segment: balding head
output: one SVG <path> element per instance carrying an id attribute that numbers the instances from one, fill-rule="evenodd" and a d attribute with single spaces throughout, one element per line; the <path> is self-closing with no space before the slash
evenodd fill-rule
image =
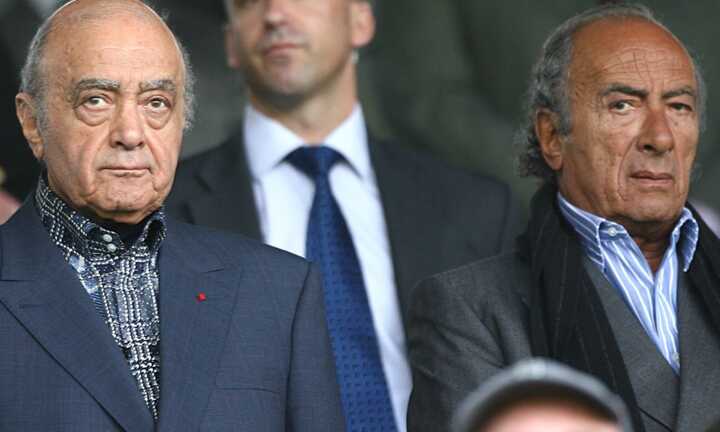
<path id="1" fill-rule="evenodd" d="M 517 136 L 517 145 L 523 149 L 519 157 L 519 171 L 522 176 L 534 176 L 551 183 L 556 183 L 556 173 L 546 162 L 541 154 L 539 142 L 535 129 L 535 120 L 539 111 L 545 110 L 553 113 L 557 118 L 559 132 L 567 136 L 572 128 L 572 119 L 570 108 L 569 70 L 573 54 L 576 50 L 575 39 L 580 30 L 599 21 L 612 21 L 643 20 L 665 30 L 674 38 L 665 25 L 656 18 L 650 9 L 639 4 L 632 4 L 624 3 L 610 3 L 589 9 L 570 18 L 555 28 L 545 41 L 539 57 L 533 68 L 527 93 L 526 109 L 527 115 L 521 131 Z M 704 127 L 706 93 L 704 80 L 697 59 L 691 58 L 698 88 L 698 113 L 700 117 L 700 127 Z"/>
<path id="2" fill-rule="evenodd" d="M 23 88 L 16 98 L 17 113 L 25 136 L 36 158 L 45 164 L 49 186 L 72 207 L 94 219 L 136 224 L 161 206 L 171 187 L 180 150 L 183 130 L 191 115 L 191 77 L 180 46 L 161 18 L 147 6 L 137 0 L 76 0 L 65 5 L 45 22 L 35 38 L 24 73 Z"/>
<path id="3" fill-rule="evenodd" d="M 31 95 L 35 101 L 35 109 L 41 128 L 45 125 L 46 106 L 45 101 L 48 72 L 46 58 L 48 47 L 53 40 L 64 41 L 64 32 L 71 31 L 78 26 L 92 23 L 99 24 L 105 20 L 122 16 L 131 17 L 146 22 L 149 26 L 156 25 L 165 30 L 173 42 L 182 61 L 184 74 L 184 107 L 185 127 L 189 128 L 192 124 L 195 104 L 194 95 L 194 78 L 187 51 L 167 26 L 164 19 L 148 5 L 138 0 L 71 0 L 61 6 L 43 22 L 32 39 L 21 75 L 20 91 Z"/>

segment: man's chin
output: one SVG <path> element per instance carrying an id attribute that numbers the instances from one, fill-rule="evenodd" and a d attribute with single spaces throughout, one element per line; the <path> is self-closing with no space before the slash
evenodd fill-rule
<path id="1" fill-rule="evenodd" d="M 646 214 L 650 217 L 655 218 L 661 218 L 659 220 L 664 220 L 676 218 L 681 212 L 685 204 L 686 197 L 680 198 L 677 194 L 661 193 L 638 194 L 633 201 L 633 206 L 638 212 Z"/>
<path id="2" fill-rule="evenodd" d="M 126 224 L 136 224 L 141 222 L 160 207 L 160 202 L 153 201 L 149 202 L 144 205 L 139 205 L 143 201 L 137 201 L 125 202 L 115 200 L 109 205 L 96 205 L 98 206 L 89 205 L 87 209 L 90 217 L 98 221 L 102 221 Z"/>
<path id="3" fill-rule="evenodd" d="M 631 214 L 631 219 L 640 224 L 661 226 L 675 223 L 682 212 L 682 207 L 678 208 L 675 205 L 671 206 L 650 205 L 644 206 L 639 202 L 637 206 Z"/>

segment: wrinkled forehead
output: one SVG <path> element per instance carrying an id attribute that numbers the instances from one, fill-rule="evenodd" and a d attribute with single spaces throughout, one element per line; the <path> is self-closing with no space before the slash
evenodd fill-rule
<path id="1" fill-rule="evenodd" d="M 597 78 L 604 76 L 610 79 L 616 77 L 634 75 L 642 79 L 650 78 L 654 72 L 662 72 L 679 78 L 691 71 L 690 64 L 675 52 L 665 49 L 629 47 L 607 55 L 603 63 L 593 68 L 588 68 L 588 77 Z"/>
<path id="2" fill-rule="evenodd" d="M 49 42 L 44 57 L 45 73 L 62 87 L 86 78 L 110 79 L 126 83 L 147 80 L 172 79 L 179 88 L 183 85 L 184 76 L 181 56 L 173 39 L 156 23 L 133 20 L 127 17 L 114 16 L 109 18 L 84 21 L 79 25 L 59 30 Z"/>
<path id="3" fill-rule="evenodd" d="M 140 0 L 72 0 L 59 7 L 48 19 L 55 25 L 61 25 L 65 23 L 75 23 L 79 21 L 84 21 L 91 20 L 95 18 L 106 18 L 120 13 L 133 14 L 136 18 L 151 21 L 155 21 L 164 26 L 164 20 L 151 8 Z"/>
<path id="4" fill-rule="evenodd" d="M 51 63 L 68 64 L 90 62 L 90 64 L 103 64 L 120 60 L 129 66 L 136 68 L 154 65 L 162 65 L 170 68 L 177 67 L 182 68 L 182 55 L 178 44 L 173 34 L 161 19 L 147 6 L 130 1 L 78 0 L 58 11 L 52 19 L 52 24 L 44 54 L 45 60 Z"/>
<path id="5" fill-rule="evenodd" d="M 686 50 L 675 37 L 664 29 L 645 20 L 624 18 L 626 19 L 609 19 L 590 24 L 577 32 L 573 40 L 573 56 L 571 64 L 571 74 L 573 81 L 598 83 L 618 81 L 643 81 L 684 82 L 684 84 L 695 86 L 694 66 Z"/>

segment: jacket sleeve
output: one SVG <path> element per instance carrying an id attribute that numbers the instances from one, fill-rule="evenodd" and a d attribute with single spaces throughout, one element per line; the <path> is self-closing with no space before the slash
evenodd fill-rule
<path id="1" fill-rule="evenodd" d="M 408 337 L 409 352 L 413 376 L 413 387 L 408 410 L 408 432 L 433 432 L 450 430 L 450 425 L 453 414 L 463 400 L 488 378 L 504 365 L 503 354 L 494 334 L 486 326 L 472 301 L 466 300 L 463 294 L 465 286 L 473 285 L 470 277 L 465 281 L 457 281 L 446 273 L 421 282 L 416 289 L 411 310 Z"/>
<path id="2" fill-rule="evenodd" d="M 326 324 L 323 292 L 319 272 L 314 265 L 310 265 L 297 306 L 292 331 L 292 350 L 288 389 L 287 431 L 296 432 L 345 432 L 345 424 L 337 381 L 333 355 Z"/>

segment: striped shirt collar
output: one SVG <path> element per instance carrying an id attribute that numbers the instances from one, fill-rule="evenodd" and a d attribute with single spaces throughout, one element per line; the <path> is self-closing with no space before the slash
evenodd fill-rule
<path id="1" fill-rule="evenodd" d="M 573 205 L 558 192 L 557 196 L 560 209 L 564 217 L 574 229 L 579 236 L 582 245 L 589 258 L 605 270 L 606 265 L 602 250 L 601 240 L 607 240 L 620 235 L 629 235 L 623 226 L 583 210 Z M 692 262 L 697 245 L 699 234 L 699 228 L 697 223 L 689 209 L 684 207 L 679 218 L 672 231 L 670 241 L 675 246 L 682 264 L 684 273 L 688 270 Z"/>

